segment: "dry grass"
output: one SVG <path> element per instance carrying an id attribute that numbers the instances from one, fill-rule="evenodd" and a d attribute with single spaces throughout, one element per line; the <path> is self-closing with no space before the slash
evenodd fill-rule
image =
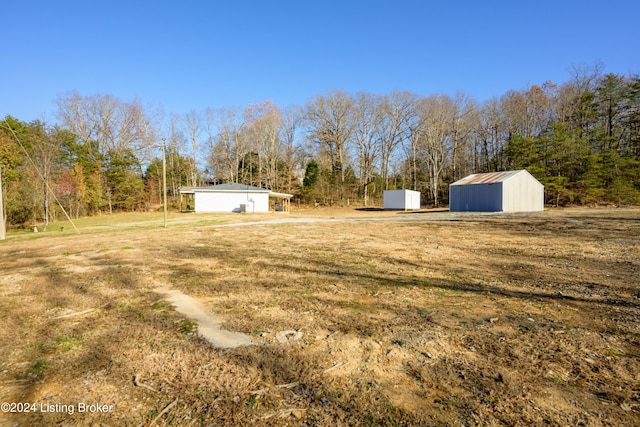
<path id="1" fill-rule="evenodd" d="M 58 413 L 0 414 L 0 425 L 144 425 L 371 425 L 630 425 L 640 423 L 640 278 L 640 210 L 560 210 L 533 217 L 450 217 L 456 221 L 430 221 L 415 215 L 412 221 L 344 221 L 217 227 L 194 216 L 197 227 L 179 218 L 180 226 L 165 230 L 146 227 L 136 219 L 136 228 L 40 238 L 16 238 L 0 245 L 0 401 L 77 405 L 78 401 L 112 406 L 112 413 Z M 152 289 L 165 284 L 196 298 L 225 319 L 224 328 L 250 334 L 258 345 L 228 350 L 213 349 L 197 333 L 194 323 L 182 317 Z M 326 210 L 312 216 L 326 217 L 403 216 L 397 213 Z M 301 330 L 303 339 L 283 345 L 276 340 L 277 331 Z"/>

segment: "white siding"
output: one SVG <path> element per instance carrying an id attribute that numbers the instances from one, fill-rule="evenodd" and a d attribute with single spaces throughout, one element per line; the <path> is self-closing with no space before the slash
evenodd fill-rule
<path id="1" fill-rule="evenodd" d="M 406 194 L 405 201 L 406 201 L 405 208 L 408 209 L 420 209 L 421 207 L 421 199 L 420 201 L 421 193 L 419 192 L 410 190 L 406 190 Z"/>
<path id="2" fill-rule="evenodd" d="M 383 193 L 383 205 L 384 209 L 420 209 L 420 192 L 409 190 L 385 190 Z"/>
<path id="3" fill-rule="evenodd" d="M 246 212 L 250 213 L 257 212 L 269 212 L 268 193 L 250 192 L 195 192 L 195 212 L 240 212 L 240 204 L 246 205 Z"/>
<path id="4" fill-rule="evenodd" d="M 504 182 L 504 188 L 502 206 L 504 212 L 523 212 L 544 211 L 544 186 L 526 171 L 522 173 L 518 174 L 510 178 Z"/>

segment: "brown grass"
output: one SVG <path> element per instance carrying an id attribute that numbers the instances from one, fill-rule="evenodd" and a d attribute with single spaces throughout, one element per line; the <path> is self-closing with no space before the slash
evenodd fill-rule
<path id="1" fill-rule="evenodd" d="M 113 406 L 111 413 L 0 413 L 0 425 L 142 425 L 290 425 L 631 425 L 640 423 L 640 275 L 640 210 L 580 210 L 552 211 L 539 216 L 453 217 L 437 221 L 415 214 L 412 221 L 344 221 L 215 227 L 204 224 L 165 229 L 148 228 L 92 234 L 16 238 L 0 244 L 0 401 L 60 404 L 96 403 Z M 223 328 L 251 335 L 258 345 L 225 350 L 215 349 L 197 335 L 196 328 L 152 290 L 164 284 L 188 294 L 225 319 Z M 402 217 L 398 214 L 344 210 L 323 211 L 316 217 Z M 277 331 L 300 329 L 303 339 L 282 345 L 275 338 Z"/>

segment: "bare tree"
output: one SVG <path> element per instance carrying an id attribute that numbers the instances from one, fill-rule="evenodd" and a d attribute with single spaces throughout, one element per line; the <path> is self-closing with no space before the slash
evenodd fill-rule
<path id="1" fill-rule="evenodd" d="M 99 132 L 98 130 L 99 124 L 98 116 L 94 109 L 93 103 L 88 99 L 76 92 L 72 92 L 58 98 L 56 102 L 58 109 L 57 115 L 61 122 L 79 137 L 83 144 L 87 145 L 97 140 Z"/>
<path id="2" fill-rule="evenodd" d="M 42 180 L 43 197 L 42 201 L 44 223 L 43 225 L 45 231 L 47 229 L 51 216 L 50 201 L 51 189 L 54 171 L 59 160 L 60 150 L 62 146 L 71 136 L 69 133 L 56 127 L 52 128 L 48 128 L 46 124 L 38 122 L 32 127 L 34 132 L 29 135 L 31 140 L 30 143 L 34 161 L 37 163 L 38 173 Z"/>
<path id="3" fill-rule="evenodd" d="M 551 117 L 553 103 L 545 88 L 535 85 L 523 91 L 509 91 L 501 97 L 500 106 L 505 119 L 506 125 L 511 137 L 517 135 L 527 138 L 539 138 L 546 129 Z"/>
<path id="4" fill-rule="evenodd" d="M 379 117 L 377 128 L 378 139 L 380 146 L 380 168 L 382 177 L 385 184 L 385 189 L 389 189 L 389 169 L 392 158 L 395 153 L 398 146 L 407 136 L 407 125 L 414 110 L 412 105 L 414 101 L 414 97 L 410 93 L 394 91 L 390 96 L 384 96 L 381 101 L 381 109 L 382 113 Z"/>
<path id="5" fill-rule="evenodd" d="M 58 116 L 65 126 L 80 137 L 85 144 L 95 141 L 98 145 L 99 152 L 106 156 L 113 154 L 121 155 L 128 150 L 140 160 L 144 160 L 149 154 L 151 145 L 155 142 L 156 136 L 155 115 L 149 114 L 138 99 L 131 102 L 124 102 L 111 95 L 97 95 L 82 97 L 77 92 L 73 92 L 57 99 Z"/>
<path id="6" fill-rule="evenodd" d="M 229 182 L 238 182 L 239 174 L 239 165 L 242 158 L 246 152 L 247 142 L 246 135 L 242 132 L 245 125 L 243 110 L 230 106 L 229 108 L 213 109 L 207 109 L 206 114 L 206 132 L 208 136 L 209 146 L 209 150 L 208 163 L 211 168 L 216 179 Z"/>
<path id="7" fill-rule="evenodd" d="M 469 155 L 472 136 L 473 117 L 477 108 L 475 102 L 459 92 L 453 100 L 453 107 L 451 121 L 451 129 L 452 133 L 451 142 L 451 176 L 454 181 L 467 175 L 471 171 L 472 167 L 469 163 Z"/>
<path id="8" fill-rule="evenodd" d="M 280 133 L 280 138 L 283 144 L 283 148 L 284 162 L 287 168 L 284 189 L 288 192 L 292 191 L 294 175 L 296 171 L 297 162 L 300 152 L 298 144 L 298 133 L 304 117 L 304 112 L 301 106 L 297 105 L 290 105 L 283 110 L 282 115 L 282 125 Z"/>
<path id="9" fill-rule="evenodd" d="M 352 137 L 354 122 L 352 118 L 354 99 L 345 92 L 337 90 L 329 93 L 325 96 L 319 95 L 313 100 L 307 103 L 306 110 L 306 122 L 308 130 L 308 138 L 327 153 L 331 160 L 332 174 L 339 176 L 339 196 L 341 200 L 345 200 L 345 166 L 347 162 L 347 150 Z"/>
<path id="10" fill-rule="evenodd" d="M 570 67 L 569 72 L 573 79 L 573 83 L 581 94 L 586 92 L 593 91 L 598 79 L 603 75 L 604 65 L 601 61 L 596 61 L 591 65 L 575 64 Z"/>
<path id="11" fill-rule="evenodd" d="M 201 114 L 194 110 L 192 110 L 184 116 L 184 123 L 188 138 L 192 145 L 193 154 L 192 161 L 193 166 L 190 178 L 190 185 L 194 186 L 198 185 L 198 171 L 197 167 L 198 155 L 198 148 L 203 129 L 202 117 Z"/>
<path id="12" fill-rule="evenodd" d="M 426 102 L 426 98 L 411 94 L 406 94 L 409 98 L 409 105 L 403 126 L 405 127 L 404 138 L 401 145 L 404 151 L 406 160 L 408 162 L 409 180 L 409 187 L 418 192 L 419 186 L 418 177 L 419 173 L 418 160 L 419 144 L 424 131 L 424 127 L 425 123 L 423 113 L 426 108 L 423 104 Z"/>
<path id="13" fill-rule="evenodd" d="M 364 201 L 364 205 L 367 206 L 369 197 L 369 186 L 373 181 L 375 167 L 380 155 L 380 146 L 377 142 L 377 136 L 376 129 L 381 111 L 378 97 L 367 93 L 360 93 L 356 95 L 354 110 L 354 119 L 353 138 L 357 152 L 359 171 L 360 190 Z"/>
<path id="14" fill-rule="evenodd" d="M 171 120 L 170 129 L 165 150 L 169 182 L 170 194 L 174 196 L 178 194 L 181 185 L 185 177 L 189 178 L 193 169 L 191 162 L 188 166 L 182 164 L 181 153 L 184 152 L 187 144 L 186 137 L 181 128 L 182 120 L 178 115 L 172 115 Z"/>
<path id="15" fill-rule="evenodd" d="M 477 142 L 474 151 L 474 172 L 483 172 L 496 171 L 502 169 L 503 164 L 502 155 L 507 132 L 503 114 L 498 100 L 494 98 L 485 103 L 481 106 L 475 119 L 475 124 L 474 128 Z"/>
<path id="16" fill-rule="evenodd" d="M 280 138 L 280 129 L 282 125 L 282 114 L 278 106 L 268 101 L 258 104 L 254 104 L 245 109 L 246 131 L 252 143 L 252 148 L 257 152 L 258 168 L 257 184 L 260 188 L 265 186 L 272 189 L 278 188 L 279 184 L 278 179 L 278 162 L 281 157 L 282 151 L 282 146 Z"/>
<path id="17" fill-rule="evenodd" d="M 435 95 L 429 97 L 423 105 L 423 114 L 424 126 L 421 140 L 419 146 L 421 150 L 427 166 L 430 186 L 430 190 L 435 206 L 439 207 L 439 190 L 443 172 L 448 165 L 449 156 L 451 151 L 452 138 L 453 134 L 452 129 L 452 119 L 455 113 L 455 107 L 453 101 L 447 96 Z"/>

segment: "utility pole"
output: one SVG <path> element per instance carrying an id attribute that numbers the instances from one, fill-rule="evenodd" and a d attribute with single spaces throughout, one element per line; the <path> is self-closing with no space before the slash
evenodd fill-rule
<path id="1" fill-rule="evenodd" d="M 5 220 L 4 215 L 3 199 L 2 182 L 2 170 L 0 166 L 0 240 L 4 240 L 6 236 Z"/>
<path id="2" fill-rule="evenodd" d="M 167 197 L 166 174 L 166 165 L 165 144 L 163 139 L 162 152 L 163 174 L 163 195 L 164 223 L 164 228 L 168 227 L 167 226 Z"/>

